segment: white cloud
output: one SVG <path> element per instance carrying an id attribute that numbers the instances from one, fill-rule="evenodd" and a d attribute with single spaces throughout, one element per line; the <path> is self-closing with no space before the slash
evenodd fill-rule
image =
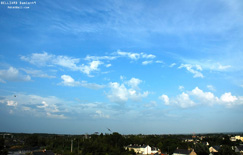
<path id="1" fill-rule="evenodd" d="M 170 103 L 169 97 L 168 96 L 163 94 L 164 95 L 159 96 L 159 99 L 163 101 L 165 104 L 165 105 L 169 105 Z"/>
<path id="2" fill-rule="evenodd" d="M 176 64 L 177 63 L 173 63 L 168 67 L 172 67 L 171 68 L 175 66 Z"/>
<path id="3" fill-rule="evenodd" d="M 121 103 L 125 103 L 128 99 L 129 97 L 128 96 L 129 94 L 127 88 L 123 85 L 125 84 L 121 84 L 121 86 L 119 83 L 115 82 L 110 82 L 109 85 L 110 89 L 111 87 L 111 91 L 108 95 L 107 93 L 107 96 L 110 100 L 112 102 Z"/>
<path id="4" fill-rule="evenodd" d="M 183 93 L 176 97 L 177 98 L 171 101 L 171 102 L 178 105 L 183 108 L 187 108 L 190 107 L 195 106 L 195 104 L 190 98 L 189 94 L 183 92 Z"/>
<path id="5" fill-rule="evenodd" d="M 124 52 L 123 52 L 119 50 L 118 49 L 117 54 L 121 56 L 128 57 L 131 59 L 136 60 L 140 58 L 140 54 L 138 53 Z"/>
<path id="6" fill-rule="evenodd" d="M 226 65 L 224 66 L 220 64 L 218 64 L 218 69 L 221 70 L 225 70 L 232 67 L 230 66 L 232 65 Z"/>
<path id="7" fill-rule="evenodd" d="M 85 60 L 90 61 L 92 61 L 97 60 L 95 61 L 99 60 L 97 61 L 102 60 L 112 60 L 117 59 L 117 56 L 91 56 L 87 55 L 85 58 Z"/>
<path id="8" fill-rule="evenodd" d="M 79 86 L 80 84 L 80 82 L 75 81 L 71 76 L 67 75 L 62 75 L 61 77 L 63 81 L 62 82 L 63 85 L 68 86 Z"/>
<path id="9" fill-rule="evenodd" d="M 225 93 L 220 97 L 221 101 L 226 102 L 233 102 L 237 101 L 237 97 L 236 96 L 232 96 L 230 92 L 226 93 Z"/>
<path id="10" fill-rule="evenodd" d="M 42 101 L 42 104 L 44 105 L 38 106 L 36 107 L 40 108 L 44 108 L 48 107 L 48 104 L 44 101 Z"/>
<path id="11" fill-rule="evenodd" d="M 120 80 L 124 81 L 122 80 L 126 79 L 126 77 L 121 75 L 120 78 Z"/>
<path id="12" fill-rule="evenodd" d="M 106 118 L 106 119 L 110 118 L 110 116 L 103 113 L 101 110 L 98 110 L 94 113 L 96 113 L 94 116 L 94 118 Z"/>
<path id="13" fill-rule="evenodd" d="M 179 88 L 177 88 L 181 91 L 184 90 L 184 86 L 179 86 Z"/>
<path id="14" fill-rule="evenodd" d="M 109 104 L 104 103 L 100 102 L 88 102 L 87 100 L 83 100 L 75 99 L 75 101 L 71 101 L 63 100 L 54 96 L 50 96 L 44 97 L 36 95 L 28 95 L 20 93 L 16 93 L 13 95 L 14 94 L 7 96 L 3 96 L 0 98 L 0 102 L 1 106 L 5 106 L 5 108 L 9 111 L 13 111 L 13 114 L 18 116 L 19 115 L 25 115 L 31 117 L 36 117 L 43 118 L 45 117 L 57 119 L 65 119 L 75 117 L 85 117 L 89 119 L 98 118 L 110 118 L 111 113 L 116 113 L 113 108 L 109 107 Z M 95 116 L 94 114 L 95 111 Z"/>
<path id="15" fill-rule="evenodd" d="M 130 86 L 134 89 L 138 89 L 138 85 L 143 81 L 137 78 L 131 78 L 128 82 L 127 80 L 127 84 Z"/>
<path id="16" fill-rule="evenodd" d="M 56 78 L 56 76 L 49 75 L 40 70 L 28 69 L 23 68 L 20 70 L 22 70 L 28 74 L 29 74 L 33 77 L 48 78 Z"/>
<path id="17" fill-rule="evenodd" d="M 211 105 L 216 103 L 219 102 L 219 98 L 214 96 L 214 94 L 210 92 L 204 92 L 200 89 L 197 87 L 190 92 L 189 93 L 193 96 L 201 103 L 205 104 L 209 104 Z"/>
<path id="18" fill-rule="evenodd" d="M 202 71 L 202 67 L 200 65 L 196 64 L 195 66 L 197 70 L 198 70 Z"/>
<path id="19" fill-rule="evenodd" d="M 106 67 L 108 68 L 112 66 L 111 64 L 107 64 Z"/>
<path id="20" fill-rule="evenodd" d="M 33 53 L 29 56 L 20 56 L 21 60 L 23 60 L 35 65 L 40 66 L 54 66 L 56 65 L 71 69 L 72 70 L 79 70 L 79 67 L 77 65 L 80 61 L 80 59 L 76 58 L 74 58 L 66 56 L 58 55 L 49 54 L 46 52 L 42 52 L 44 53 Z"/>
<path id="21" fill-rule="evenodd" d="M 21 56 L 20 58 L 23 60 L 35 65 L 39 66 L 43 66 L 50 65 L 50 63 L 53 59 L 54 57 L 55 59 L 55 56 L 47 53 L 48 52 L 44 52 L 42 53 L 32 53 L 31 56 Z"/>
<path id="22" fill-rule="evenodd" d="M 80 59 L 76 58 L 74 58 L 66 56 L 56 56 L 54 57 L 56 58 L 52 59 L 52 63 L 56 65 L 57 65 L 68 68 L 75 71 L 75 70 L 79 70 L 79 67 L 77 65 L 80 61 Z"/>
<path id="23" fill-rule="evenodd" d="M 140 53 L 141 57 L 144 58 L 149 59 L 153 59 L 157 56 L 150 54 Z"/>
<path id="24" fill-rule="evenodd" d="M 231 92 L 226 93 L 222 94 L 220 98 L 216 96 L 211 92 L 205 92 L 197 87 L 191 91 L 187 91 L 187 93 L 184 92 L 176 97 L 170 99 L 166 98 L 169 96 L 163 94 L 163 95 L 159 97 L 166 105 L 172 105 L 179 106 L 183 108 L 192 107 L 192 106 L 201 105 L 211 105 L 209 106 L 218 105 L 223 105 L 227 107 L 232 107 L 238 105 L 243 105 L 243 96 L 235 96 L 231 95 Z"/>
<path id="25" fill-rule="evenodd" d="M 147 91 L 146 91 L 142 93 L 141 93 L 138 91 L 131 89 L 127 90 L 129 91 L 129 98 L 134 101 L 137 102 L 142 100 L 142 98 L 144 98 L 148 96 L 149 92 Z"/>
<path id="26" fill-rule="evenodd" d="M 90 65 L 83 65 L 82 63 L 82 66 L 79 66 L 79 70 L 88 75 L 91 76 L 90 74 L 92 71 L 96 71 L 100 69 L 98 69 L 99 65 L 103 64 L 103 62 L 99 61 L 93 61 L 88 64 Z"/>
<path id="27" fill-rule="evenodd" d="M 204 70 L 219 71 L 226 71 L 230 69 L 231 68 L 233 67 L 230 65 L 224 65 L 220 62 L 214 62 L 216 61 L 201 59 L 203 60 L 194 60 L 186 59 L 182 58 L 182 62 L 183 60 L 184 62 L 190 64 L 194 64 L 191 66 L 195 66 L 199 65 L 200 67 L 198 68 L 199 70 L 203 68 Z"/>
<path id="28" fill-rule="evenodd" d="M 125 52 L 119 50 L 115 53 L 120 56 L 127 57 L 133 60 L 137 60 L 141 58 L 146 59 L 153 59 L 157 56 L 151 54 L 139 53 Z"/>
<path id="29" fill-rule="evenodd" d="M 151 60 L 149 61 L 143 61 L 142 63 L 143 65 L 147 65 L 153 63 L 153 61 Z"/>
<path id="30" fill-rule="evenodd" d="M 182 65 L 178 67 L 179 69 L 184 68 L 188 69 L 187 70 L 193 74 L 195 75 L 192 77 L 197 78 L 199 77 L 202 78 L 204 77 L 202 73 L 198 71 L 202 71 L 202 67 L 199 65 L 184 64 L 180 64 Z"/>
<path id="31" fill-rule="evenodd" d="M 207 88 L 212 91 L 216 91 L 215 87 L 212 85 L 207 85 Z"/>
<path id="32" fill-rule="evenodd" d="M 95 71 L 99 71 L 99 66 L 103 65 L 108 68 L 112 66 L 113 65 L 109 62 L 116 59 L 120 57 L 127 57 L 133 60 L 144 59 L 153 59 L 157 56 L 151 54 L 141 53 L 123 52 L 119 50 L 118 51 L 114 53 L 113 52 L 111 56 L 91 56 L 87 55 L 83 60 L 87 61 L 84 63 L 80 63 L 80 58 L 76 58 L 62 55 L 58 55 L 50 54 L 46 52 L 40 53 L 32 53 L 31 55 L 25 56 L 21 56 L 20 59 L 22 60 L 41 67 L 45 66 L 52 67 L 61 66 L 61 67 L 69 69 L 73 71 L 80 71 L 85 74 L 91 77 L 92 77 L 91 73 Z M 38 77 L 42 77 L 53 78 L 53 76 L 49 76 L 46 74 L 39 72 L 36 71 L 38 70 L 27 70 L 25 69 L 26 72 L 28 72 L 34 76 Z M 144 61 L 143 64 L 145 65 L 153 62 L 151 61 Z M 3 82 L 5 80 L 0 79 L 0 83 L 1 81 Z"/>
<path id="33" fill-rule="evenodd" d="M 85 87 L 91 89 L 101 89 L 105 87 L 105 85 L 102 85 L 94 83 L 89 83 L 85 81 L 81 81 L 81 84 L 79 84 L 83 87 Z"/>
<path id="34" fill-rule="evenodd" d="M 14 106 L 15 108 L 18 104 L 18 102 L 12 100 L 8 100 L 10 101 L 7 101 L 7 105 L 10 106 Z"/>
<path id="35" fill-rule="evenodd" d="M 217 63 L 210 61 L 202 61 L 204 62 L 199 62 L 201 66 L 202 66 L 206 69 L 218 71 L 225 71 L 232 67 L 231 65 L 222 65 L 222 64 L 217 62 Z"/>
<path id="36" fill-rule="evenodd" d="M 45 97 L 43 97 L 35 95 L 28 95 L 22 94 L 16 93 L 18 94 L 7 96 L 5 96 L 4 99 L 1 100 L 1 103 L 5 103 L 7 105 L 5 106 L 14 107 L 18 106 L 18 108 L 14 108 L 14 111 L 17 112 L 23 113 L 23 111 L 28 111 L 28 114 L 31 114 L 37 117 L 47 117 L 54 116 L 57 118 L 62 118 L 66 117 L 62 114 L 60 114 L 64 111 L 59 108 L 63 106 L 65 102 L 53 96 Z M 49 113 L 49 115 L 46 114 Z"/>
<path id="37" fill-rule="evenodd" d="M 157 106 L 157 105 L 156 101 L 150 101 L 150 102 L 144 105 L 144 107 L 148 108 L 152 108 Z"/>
<path id="38" fill-rule="evenodd" d="M 163 63 L 163 61 L 157 60 L 157 61 L 154 62 L 158 63 Z"/>
<path id="39" fill-rule="evenodd" d="M 159 99 L 163 101 L 165 105 L 173 105 L 178 106 L 182 108 L 186 108 L 190 107 L 195 106 L 195 104 L 190 98 L 189 94 L 188 94 L 184 92 L 183 93 L 174 98 L 169 99 L 169 97 L 168 96 L 164 94 L 160 96 L 159 95 Z"/>
<path id="40" fill-rule="evenodd" d="M 142 81 L 136 78 L 133 78 L 128 81 L 121 84 L 120 84 L 116 82 L 111 82 L 109 83 L 109 87 L 111 88 L 110 92 L 107 94 L 107 98 L 112 102 L 119 103 L 124 103 L 128 101 L 130 99 L 133 101 L 137 101 L 135 102 L 142 100 L 142 98 L 147 97 L 149 93 L 148 91 L 141 93 L 139 88 L 138 86 L 141 82 Z M 124 85 L 127 84 L 127 86 L 130 86 L 130 88 L 128 88 Z"/>
<path id="41" fill-rule="evenodd" d="M 46 113 L 47 117 L 51 118 L 62 119 L 66 119 L 67 117 L 63 114 L 55 114 L 48 112 Z"/>
<path id="42" fill-rule="evenodd" d="M 80 71 L 90 76 L 91 72 L 99 70 L 99 68 L 98 67 L 104 63 L 98 60 L 94 60 L 88 63 L 87 65 L 83 64 L 78 64 L 80 63 L 80 59 L 78 58 L 74 58 L 66 56 L 58 55 L 54 55 L 46 53 L 48 52 L 44 52 L 42 53 L 33 53 L 29 56 L 21 56 L 20 58 L 23 60 L 35 65 L 40 66 L 60 66 L 75 71 Z"/>
<path id="43" fill-rule="evenodd" d="M 0 70 L 0 82 L 5 83 L 7 82 L 5 81 L 30 81 L 31 79 L 32 78 L 28 75 L 24 75 L 19 72 L 19 70 L 13 67 L 9 67 L 9 69 L 7 70 Z"/>
<path id="44" fill-rule="evenodd" d="M 91 68 L 89 70 L 91 71 L 98 70 L 98 66 L 102 64 L 104 64 L 100 61 L 94 61 L 90 62 L 90 64 L 89 68 Z"/>
<path id="45" fill-rule="evenodd" d="M 70 87 L 80 86 L 92 89 L 99 89 L 104 88 L 104 85 L 101 85 L 93 83 L 89 83 L 85 81 L 80 81 L 82 82 L 76 81 L 70 76 L 68 75 L 62 75 L 61 78 L 63 81 L 60 83 L 63 84 L 65 86 L 72 86 Z"/>

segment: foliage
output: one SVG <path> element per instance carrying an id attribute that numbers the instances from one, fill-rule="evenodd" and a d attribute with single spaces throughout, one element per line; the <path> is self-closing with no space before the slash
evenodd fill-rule
<path id="1" fill-rule="evenodd" d="M 232 142 L 229 140 L 230 136 L 223 134 L 204 135 L 205 137 L 203 140 L 197 143 L 191 142 L 183 142 L 187 139 L 191 139 L 191 135 L 127 135 L 123 136 L 120 134 L 115 132 L 111 134 L 100 134 L 96 133 L 91 135 L 67 135 L 45 134 L 14 134 L 14 139 L 9 137 L 5 139 L 0 138 L 0 154 L 7 154 L 7 149 L 15 150 L 20 148 L 23 149 L 36 149 L 34 148 L 52 150 L 55 154 L 76 155 L 118 155 L 116 154 L 125 155 L 135 155 L 135 151 L 124 150 L 125 146 L 132 144 L 144 145 L 148 145 L 159 148 L 163 153 L 167 153 L 172 154 L 177 148 L 182 149 L 193 149 L 199 155 L 204 155 L 209 154 L 208 146 L 205 146 L 206 142 L 209 142 L 210 146 L 219 145 L 223 145 L 219 153 L 220 155 L 234 154 L 234 150 L 230 147 L 239 145 L 240 141 Z M 73 144 L 72 151 L 71 150 L 71 144 Z"/>
<path id="2" fill-rule="evenodd" d="M 0 155 L 7 155 L 8 153 L 8 152 L 4 147 L 4 140 L 1 136 L 0 141 Z"/>
<path id="3" fill-rule="evenodd" d="M 234 150 L 233 150 L 231 146 L 225 145 L 223 145 L 219 151 L 219 155 L 237 155 Z"/>
<path id="4" fill-rule="evenodd" d="M 198 155 L 208 155 L 209 153 L 209 149 L 206 145 L 199 143 L 195 145 L 195 151 L 197 154 Z"/>

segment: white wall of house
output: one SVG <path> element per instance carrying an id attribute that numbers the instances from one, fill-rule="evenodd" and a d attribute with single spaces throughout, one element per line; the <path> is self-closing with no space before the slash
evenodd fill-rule
<path id="1" fill-rule="evenodd" d="M 143 155 L 144 154 L 151 154 L 151 148 L 148 144 L 144 149 Z"/>

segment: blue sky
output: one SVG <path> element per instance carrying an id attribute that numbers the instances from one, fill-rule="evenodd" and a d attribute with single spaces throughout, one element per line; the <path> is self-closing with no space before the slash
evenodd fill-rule
<path id="1" fill-rule="evenodd" d="M 100 132 L 109 132 L 107 128 L 123 134 L 160 134 L 212 132 L 234 132 L 243 131 L 243 46 L 243 2 L 239 0 L 216 0 L 148 1 L 144 0 L 140 1 L 93 1 L 35 0 L 36 4 L 28 5 L 30 9 L 9 9 L 7 4 L 0 4 L 0 131 L 15 132 L 38 132 L 78 134 Z"/>

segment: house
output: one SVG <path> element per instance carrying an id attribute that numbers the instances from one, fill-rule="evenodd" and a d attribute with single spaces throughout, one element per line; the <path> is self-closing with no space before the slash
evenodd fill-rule
<path id="1" fill-rule="evenodd" d="M 235 142 L 236 140 L 236 138 L 235 137 L 231 137 L 230 140 L 230 141 Z"/>
<path id="2" fill-rule="evenodd" d="M 174 155 L 196 155 L 196 151 L 195 153 L 194 150 L 178 149 L 176 149 L 173 154 Z"/>
<path id="3" fill-rule="evenodd" d="M 229 140 L 234 141 L 241 140 L 243 143 L 243 137 L 242 137 L 238 135 L 234 137 L 229 138 L 231 139 Z"/>
<path id="4" fill-rule="evenodd" d="M 235 151 L 237 153 L 243 154 L 243 145 L 238 145 L 240 146 L 236 146 Z"/>
<path id="5" fill-rule="evenodd" d="M 216 145 L 218 146 L 211 146 L 209 149 L 210 154 L 211 153 L 215 153 L 219 151 L 220 150 L 220 146 Z"/>
<path id="6" fill-rule="evenodd" d="M 141 145 L 143 146 L 139 145 L 128 145 L 130 146 L 126 146 L 125 149 L 130 150 L 128 151 L 134 150 L 134 152 L 136 152 L 138 154 L 154 154 L 158 152 L 158 149 L 153 147 L 152 148 L 148 145 Z"/>
<path id="7" fill-rule="evenodd" d="M 218 154 L 218 153 L 221 148 L 221 147 L 217 145 L 218 146 L 211 146 L 209 149 L 210 155 L 214 154 L 214 155 Z"/>
<path id="8" fill-rule="evenodd" d="M 194 139 L 184 139 L 185 142 L 194 142 Z"/>

